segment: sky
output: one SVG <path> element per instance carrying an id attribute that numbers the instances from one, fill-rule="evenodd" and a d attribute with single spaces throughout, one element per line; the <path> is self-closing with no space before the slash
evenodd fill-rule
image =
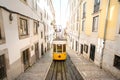
<path id="1" fill-rule="evenodd" d="M 67 6 L 68 0 L 58 0 L 53 0 L 53 5 L 55 10 L 55 14 L 56 18 L 55 16 L 56 21 L 56 25 L 61 25 L 63 29 L 64 28 L 65 28 L 67 17 L 67 13 L 66 15 L 67 11 Z M 60 1 L 61 1 L 61 8 L 60 7 Z M 61 9 L 62 10 L 61 11 L 59 10 Z M 61 14 L 60 16 L 60 11 L 61 13 Z"/>

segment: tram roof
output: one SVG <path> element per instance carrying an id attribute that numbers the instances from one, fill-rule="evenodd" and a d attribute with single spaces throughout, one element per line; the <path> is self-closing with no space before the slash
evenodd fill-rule
<path id="1" fill-rule="evenodd" d="M 64 39 L 54 39 L 53 42 L 53 44 L 66 44 L 66 41 L 68 40 Z"/>

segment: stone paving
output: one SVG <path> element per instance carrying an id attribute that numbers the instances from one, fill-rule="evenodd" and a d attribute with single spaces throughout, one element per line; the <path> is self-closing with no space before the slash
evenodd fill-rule
<path id="1" fill-rule="evenodd" d="M 51 51 L 48 51 L 47 54 L 46 52 L 44 56 L 40 58 L 41 59 L 34 64 L 34 65 L 29 68 L 16 79 L 17 80 L 45 80 L 46 77 L 49 70 L 50 66 L 52 62 L 52 55 Z"/>
<path id="2" fill-rule="evenodd" d="M 101 69 L 92 62 L 91 62 L 83 57 L 82 55 L 77 55 L 74 51 L 67 47 L 67 50 L 68 54 L 70 57 L 73 63 L 76 67 L 79 72 L 84 79 L 85 80 L 118 80 L 110 74 L 111 73 L 106 72 L 102 69 Z M 40 57 L 40 60 L 35 64 L 19 76 L 16 80 L 45 80 L 46 77 L 49 70 L 50 66 L 52 62 L 52 54 L 49 50 L 41 59 Z"/>
<path id="3" fill-rule="evenodd" d="M 90 61 L 86 59 L 81 55 L 76 54 L 75 51 L 74 51 L 67 47 L 67 50 L 68 54 L 70 57 L 73 63 L 76 67 L 77 69 L 84 79 L 85 80 L 118 80 L 110 74 L 111 73 L 106 72 L 102 69 L 101 69 L 92 62 L 90 62 Z"/>

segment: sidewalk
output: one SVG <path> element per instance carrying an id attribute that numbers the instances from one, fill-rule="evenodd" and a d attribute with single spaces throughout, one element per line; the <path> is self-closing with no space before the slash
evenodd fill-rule
<path id="1" fill-rule="evenodd" d="M 50 66 L 52 62 L 52 55 L 51 51 L 48 51 L 44 56 L 43 54 L 43 58 L 42 56 L 39 61 L 37 61 L 34 65 L 27 69 L 27 71 L 26 71 L 19 76 L 16 80 L 45 80 L 46 77 L 49 70 Z"/>
<path id="2" fill-rule="evenodd" d="M 85 80 L 118 80 L 116 79 L 112 76 L 112 75 L 107 72 L 106 72 L 102 69 L 101 69 L 93 63 L 86 59 L 81 55 L 78 55 L 74 52 L 76 51 L 71 50 L 68 46 L 67 49 L 68 54 L 70 57 L 73 63 L 76 67 L 79 72 L 84 79 Z"/>

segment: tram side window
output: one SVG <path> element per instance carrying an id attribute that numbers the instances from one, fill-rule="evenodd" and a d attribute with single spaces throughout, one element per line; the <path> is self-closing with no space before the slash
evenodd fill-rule
<path id="1" fill-rule="evenodd" d="M 63 52 L 66 52 L 66 45 L 64 43 L 63 48 Z"/>
<path id="2" fill-rule="evenodd" d="M 62 52 L 62 46 L 63 45 L 59 44 L 57 46 L 57 52 Z"/>
<path id="3" fill-rule="evenodd" d="M 53 47 L 53 51 L 56 52 L 56 45 L 54 43 Z"/>

